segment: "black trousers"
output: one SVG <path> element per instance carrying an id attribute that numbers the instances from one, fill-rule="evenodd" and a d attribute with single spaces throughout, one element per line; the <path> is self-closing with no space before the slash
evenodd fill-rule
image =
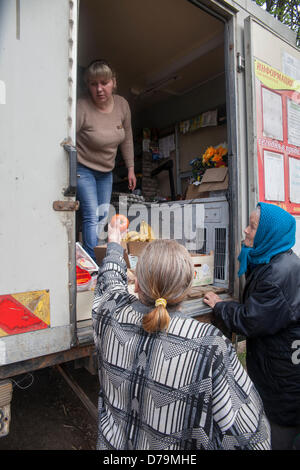
<path id="1" fill-rule="evenodd" d="M 300 450 L 300 425 L 296 427 L 284 427 L 270 421 L 269 420 L 271 428 L 271 444 L 272 450 Z"/>

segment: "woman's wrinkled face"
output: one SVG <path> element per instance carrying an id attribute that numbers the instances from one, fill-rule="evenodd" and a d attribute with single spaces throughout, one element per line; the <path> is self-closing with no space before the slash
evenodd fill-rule
<path id="1" fill-rule="evenodd" d="M 115 79 L 113 78 L 109 79 L 99 76 L 88 79 L 88 88 L 91 96 L 93 100 L 96 105 L 101 105 L 109 103 L 111 99 L 115 85 Z"/>
<path id="2" fill-rule="evenodd" d="M 248 247 L 253 247 L 255 237 L 259 223 L 259 215 L 257 211 L 253 211 L 250 215 L 249 224 L 244 231 L 245 235 L 244 245 Z"/>

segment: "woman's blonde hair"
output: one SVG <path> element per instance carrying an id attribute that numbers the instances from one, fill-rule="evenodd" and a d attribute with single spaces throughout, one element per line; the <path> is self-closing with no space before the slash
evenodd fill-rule
<path id="1" fill-rule="evenodd" d="M 150 333 L 157 331 L 162 331 L 169 327 L 170 317 L 167 308 L 161 300 L 165 300 L 169 306 L 177 306 L 183 301 L 191 287 L 193 278 L 193 265 L 191 257 L 185 247 L 181 245 L 174 240 L 155 240 L 147 245 L 140 256 L 136 268 L 136 275 L 140 290 L 139 293 L 140 300 L 147 305 L 153 305 L 160 298 L 159 305 L 143 317 L 143 328 Z"/>
<path id="2" fill-rule="evenodd" d="M 88 84 L 89 80 L 94 78 L 99 77 L 103 78 L 105 80 L 116 79 L 116 73 L 107 61 L 102 59 L 92 61 L 86 69 L 84 75 L 84 81 L 86 85 Z"/>

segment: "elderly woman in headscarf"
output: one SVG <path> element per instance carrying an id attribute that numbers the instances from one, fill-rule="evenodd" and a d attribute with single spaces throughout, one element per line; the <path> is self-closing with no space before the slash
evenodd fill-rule
<path id="1" fill-rule="evenodd" d="M 246 337 L 247 352 L 246 356 L 247 370 L 262 399 L 266 413 L 271 425 L 272 449 L 294 449 L 300 432 L 300 258 L 290 249 L 295 245 L 296 222 L 294 217 L 276 205 L 260 202 L 250 216 L 249 225 L 245 230 L 245 238 L 239 258 L 240 264 L 239 276 L 246 274 L 246 282 L 241 303 L 230 301 L 223 301 L 215 294 L 209 291 L 204 298 L 204 302 L 213 308 L 215 318 L 221 318 L 231 332 L 235 332 Z"/>

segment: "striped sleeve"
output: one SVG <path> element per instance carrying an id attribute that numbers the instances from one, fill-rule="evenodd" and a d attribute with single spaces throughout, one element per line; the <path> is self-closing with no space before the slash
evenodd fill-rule
<path id="1" fill-rule="evenodd" d="M 130 295 L 128 291 L 127 272 L 127 267 L 123 255 L 123 248 L 118 243 L 108 243 L 106 255 L 100 266 L 94 296 L 92 311 L 92 316 L 94 320 L 97 320 L 97 326 L 96 331 L 98 331 L 99 321 L 104 312 L 113 310 L 111 303 L 112 302 L 115 307 L 123 305 L 126 301 L 130 301 L 132 295 Z"/>
<path id="2" fill-rule="evenodd" d="M 216 435 L 217 442 L 216 447 L 226 450 L 229 449 L 250 449 L 257 450 L 261 449 L 265 450 L 270 449 L 270 429 L 269 424 L 264 412 L 262 402 L 253 384 L 239 360 L 231 343 L 225 337 L 217 337 L 216 340 L 217 345 L 213 367 L 212 379 L 213 383 L 213 391 L 212 404 L 213 420 L 219 431 Z"/>
<path id="3" fill-rule="evenodd" d="M 108 290 L 119 290 L 128 292 L 127 271 L 127 267 L 123 255 L 124 250 L 123 250 L 122 246 L 117 243 L 112 242 L 107 244 L 107 250 L 106 255 L 101 264 L 99 270 L 96 288 L 95 291 L 95 297 L 104 295 Z"/>
<path id="4" fill-rule="evenodd" d="M 99 350 L 101 342 L 101 329 L 105 318 L 106 327 L 110 320 L 109 317 L 118 309 L 125 305 L 129 304 L 134 300 L 136 300 L 135 296 L 129 294 L 128 290 L 127 275 L 127 267 L 123 255 L 123 250 L 122 246 L 116 243 L 108 243 L 106 255 L 99 268 L 97 283 L 95 290 L 92 311 L 94 338 L 95 345 Z"/>

